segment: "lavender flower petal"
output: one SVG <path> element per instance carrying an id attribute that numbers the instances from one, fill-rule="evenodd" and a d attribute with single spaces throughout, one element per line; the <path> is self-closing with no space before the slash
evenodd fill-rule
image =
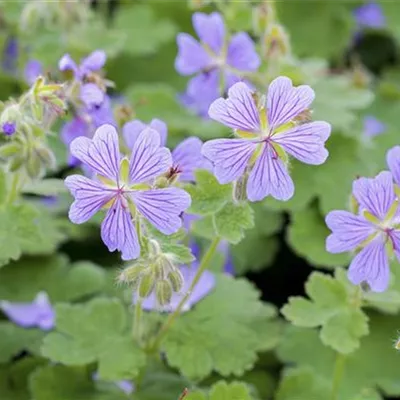
<path id="1" fill-rule="evenodd" d="M 136 230 L 132 221 L 131 215 L 128 208 L 123 205 L 123 200 L 118 196 L 108 211 L 101 225 L 101 237 L 111 253 L 116 250 L 121 251 L 121 258 L 124 260 L 130 260 L 139 257 L 140 253 L 140 247 Z"/>
<path id="2" fill-rule="evenodd" d="M 104 94 L 103 95 L 103 100 L 99 106 L 89 110 L 87 112 L 91 120 L 93 127 L 96 129 L 102 125 L 107 124 L 114 125 L 116 128 L 117 124 L 114 118 L 110 97 Z"/>
<path id="3" fill-rule="evenodd" d="M 133 146 L 132 151 L 129 174 L 131 183 L 144 183 L 163 174 L 172 166 L 172 159 L 170 151 L 166 148 L 160 146 L 160 136 L 158 132 L 150 128 L 145 128 L 140 134 Z"/>
<path id="4" fill-rule="evenodd" d="M 284 124 L 288 123 L 301 113 L 308 108 L 314 99 L 315 94 L 311 87 L 304 85 L 293 87 L 292 82 L 288 77 L 278 77 L 272 81 L 269 87 L 267 95 L 267 107 L 268 121 L 270 129 L 273 130 Z"/>
<path id="5" fill-rule="evenodd" d="M 281 159 L 277 157 L 273 148 L 269 145 L 263 145 L 264 147 L 251 172 L 247 184 L 247 196 L 250 201 L 259 201 L 269 195 L 270 195 L 278 200 L 286 201 L 292 197 L 294 193 L 294 185 L 285 165 Z"/>
<path id="6" fill-rule="evenodd" d="M 201 70 L 209 68 L 212 64 L 212 60 L 203 47 L 193 37 L 185 33 L 181 33 L 177 35 L 178 54 L 175 63 L 175 67 L 178 72 L 182 75 L 191 75 L 201 71 Z"/>
<path id="7" fill-rule="evenodd" d="M 134 144 L 142 131 L 147 127 L 148 127 L 158 132 L 160 136 L 160 146 L 165 146 L 166 145 L 168 130 L 167 126 L 165 122 L 159 119 L 154 119 L 147 125 L 140 120 L 136 120 L 130 121 L 125 124 L 122 129 L 124 139 L 127 146 L 131 149 L 133 148 Z"/>
<path id="8" fill-rule="evenodd" d="M 120 154 L 119 149 L 118 134 L 115 128 L 112 125 L 106 124 L 98 128 L 95 133 L 92 140 L 85 137 L 78 137 L 71 143 L 70 148 L 71 154 L 87 165 L 97 173 L 114 181 L 118 181 L 119 177 L 119 172 Z"/>
<path id="9" fill-rule="evenodd" d="M 387 289 L 389 282 L 390 274 L 388 258 L 385 249 L 385 244 L 381 237 L 377 237 L 357 254 L 350 265 L 348 272 L 348 277 L 351 282 L 356 285 L 364 281 L 368 283 L 372 291 L 377 292 L 382 292 Z"/>
<path id="10" fill-rule="evenodd" d="M 251 157 L 257 147 L 257 143 L 252 142 L 244 139 L 217 139 L 206 142 L 203 146 L 202 154 L 214 164 L 214 173 L 216 177 L 221 184 L 225 184 L 236 180 L 243 175 Z"/>
<path id="11" fill-rule="evenodd" d="M 366 116 L 364 119 L 364 131 L 363 133 L 365 137 L 371 138 L 377 136 L 381 134 L 386 130 L 386 126 L 384 123 L 372 116 Z"/>
<path id="12" fill-rule="evenodd" d="M 91 109 L 97 107 L 103 102 L 104 98 L 104 93 L 96 84 L 92 83 L 87 83 L 83 85 L 82 85 L 80 93 L 80 98 L 87 108 Z"/>
<path id="13" fill-rule="evenodd" d="M 387 158 L 386 156 L 388 166 L 393 176 L 394 180 L 397 185 L 400 185 L 400 146 L 396 146 L 392 148 L 387 152 Z"/>
<path id="14" fill-rule="evenodd" d="M 31 60 L 27 62 L 27 63 L 24 70 L 24 78 L 26 82 L 30 85 L 34 84 L 38 76 L 40 76 L 43 72 L 43 66 L 41 62 L 37 60 Z"/>
<path id="15" fill-rule="evenodd" d="M 25 328 L 38 327 L 43 330 L 50 330 L 54 325 L 54 312 L 47 295 L 45 292 L 39 292 L 32 303 L 13 303 L 6 301 L 0 301 L 0 309 L 6 314 L 8 318 L 16 324 Z"/>
<path id="16" fill-rule="evenodd" d="M 69 70 L 73 71 L 74 75 L 77 75 L 78 73 L 78 66 L 69 54 L 65 54 L 60 60 L 58 66 L 60 71 L 65 71 Z"/>
<path id="17" fill-rule="evenodd" d="M 261 61 L 256 51 L 254 43 L 250 36 L 245 32 L 240 32 L 234 35 L 233 35 L 229 44 L 227 52 L 227 63 L 231 66 L 241 71 L 255 71 L 260 67 Z"/>
<path id="18" fill-rule="evenodd" d="M 223 19 L 220 13 L 214 12 L 208 15 L 204 13 L 196 12 L 192 16 L 193 26 L 197 35 L 203 43 L 207 45 L 215 54 L 219 55 L 221 52 L 224 44 L 225 38 L 225 27 Z"/>
<path id="19" fill-rule="evenodd" d="M 381 7 L 378 3 L 374 2 L 370 2 L 363 5 L 355 10 L 353 14 L 355 18 L 356 22 L 359 27 L 378 28 L 383 28 L 386 24 L 386 19 L 384 15 Z"/>
<path id="20" fill-rule="evenodd" d="M 381 220 L 383 220 L 396 198 L 394 190 L 393 178 L 390 172 L 387 171 L 383 171 L 374 178 L 360 178 L 354 181 L 353 186 L 353 194 L 362 209 L 366 209 Z"/>
<path id="21" fill-rule="evenodd" d="M 161 232 L 168 235 L 176 232 L 182 227 L 182 221 L 180 214 L 190 206 L 191 202 L 191 198 L 184 190 L 177 188 L 166 188 L 164 189 L 142 191 L 137 191 L 130 193 L 130 195 L 138 210 L 145 218 Z"/>
<path id="22" fill-rule="evenodd" d="M 228 92 L 228 99 L 219 98 L 211 104 L 209 111 L 209 116 L 215 120 L 234 129 L 258 133 L 261 128 L 259 113 L 250 89 L 245 83 L 239 82 L 231 87 Z"/>
<path id="23" fill-rule="evenodd" d="M 294 128 L 273 136 L 272 140 L 282 146 L 285 151 L 304 163 L 316 165 L 324 163 L 328 156 L 328 152 L 325 148 L 324 145 L 330 134 L 331 128 L 330 124 L 322 121 L 317 121 L 297 126 Z"/>
<path id="24" fill-rule="evenodd" d="M 80 68 L 84 74 L 89 73 L 87 72 L 97 71 L 103 68 L 106 62 L 106 54 L 104 51 L 100 50 L 95 50 L 97 51 L 94 51 L 85 58 L 83 59 L 81 63 Z"/>
<path id="25" fill-rule="evenodd" d="M 204 158 L 201 153 L 203 143 L 199 138 L 195 137 L 189 137 L 180 143 L 172 152 L 172 156 L 174 167 L 177 167 L 180 172 L 180 176 L 179 177 L 181 181 L 195 181 L 194 172 L 196 169 L 203 168 L 208 165 L 207 161 Z"/>
<path id="26" fill-rule="evenodd" d="M 372 235 L 376 230 L 373 224 L 365 219 L 363 216 L 355 215 L 347 211 L 342 211 L 337 210 L 329 212 L 325 219 L 327 225 L 332 232 L 326 240 L 326 248 L 328 252 L 337 253 L 351 251 L 355 249 Z"/>
<path id="27" fill-rule="evenodd" d="M 65 184 L 75 198 L 75 200 L 72 204 L 69 211 L 69 218 L 73 223 L 80 224 L 87 221 L 115 196 L 115 191 L 109 189 L 101 183 L 90 179 L 81 175 L 70 175 L 65 180 Z"/>

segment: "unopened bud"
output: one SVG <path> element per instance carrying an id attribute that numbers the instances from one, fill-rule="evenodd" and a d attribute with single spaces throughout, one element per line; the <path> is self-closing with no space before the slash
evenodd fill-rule
<path id="1" fill-rule="evenodd" d="M 156 287 L 155 291 L 157 300 L 160 305 L 163 306 L 169 304 L 172 296 L 172 288 L 170 282 L 166 280 L 161 280 L 156 283 Z"/>
<path id="2" fill-rule="evenodd" d="M 148 272 L 143 274 L 140 281 L 138 289 L 138 293 L 141 298 L 146 298 L 150 295 L 154 288 L 155 284 L 155 276 L 154 271 L 150 270 Z"/>
<path id="3" fill-rule="evenodd" d="M 11 104 L 6 106 L 0 116 L 0 125 L 3 133 L 8 135 L 12 134 L 16 131 L 17 127 L 17 121 L 22 120 L 22 115 L 18 104 Z"/>
<path id="4" fill-rule="evenodd" d="M 276 15 L 274 2 L 270 0 L 264 0 L 261 4 L 253 8 L 253 28 L 254 32 L 261 35 L 265 32 L 269 25 L 275 21 Z"/>
<path id="5" fill-rule="evenodd" d="M 33 154 L 28 160 L 26 164 L 26 170 L 29 177 L 33 179 L 38 178 L 42 176 L 44 172 L 44 170 L 39 157 L 35 157 Z"/>
<path id="6" fill-rule="evenodd" d="M 263 39 L 263 53 L 264 57 L 269 58 L 283 58 L 287 57 L 291 54 L 291 50 L 289 37 L 282 25 L 278 24 L 272 24 L 267 31 Z"/>
<path id="7" fill-rule="evenodd" d="M 138 282 L 141 276 L 147 268 L 146 266 L 142 265 L 133 265 L 124 269 L 119 276 L 119 281 L 127 283 L 134 285 Z"/>
<path id="8" fill-rule="evenodd" d="M 36 151 L 39 157 L 38 157 L 44 165 L 47 168 L 53 170 L 56 168 L 56 159 L 53 152 L 48 148 L 46 147 L 37 147 Z"/>
<path id="9" fill-rule="evenodd" d="M 18 156 L 14 158 L 11 160 L 9 167 L 10 172 L 15 172 L 19 170 L 21 168 L 25 161 L 25 157 L 23 156 Z"/>
<path id="10" fill-rule="evenodd" d="M 169 273 L 167 278 L 171 285 L 172 289 L 174 293 L 180 292 L 184 284 L 184 279 L 182 274 L 178 268 L 177 268 Z"/>
<path id="11" fill-rule="evenodd" d="M 17 142 L 13 141 L 11 142 L 6 144 L 0 147 L 0 158 L 5 159 L 12 157 L 17 154 L 20 153 L 21 149 L 20 144 Z"/>

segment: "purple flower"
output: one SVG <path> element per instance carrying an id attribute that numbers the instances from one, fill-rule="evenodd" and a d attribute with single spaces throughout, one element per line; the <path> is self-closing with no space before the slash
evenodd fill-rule
<path id="1" fill-rule="evenodd" d="M 172 164 L 171 155 L 168 149 L 160 146 L 160 137 L 157 132 L 149 128 L 144 130 L 137 139 L 132 149 L 130 160 L 121 157 L 119 150 L 118 133 L 112 125 L 102 125 L 96 132 L 92 140 L 86 137 L 79 137 L 72 142 L 70 148 L 71 154 L 89 167 L 94 173 L 98 175 L 98 179 L 90 179 L 80 175 L 73 175 L 66 178 L 65 183 L 75 198 L 74 203 L 70 207 L 69 217 L 72 222 L 79 224 L 86 222 L 103 207 L 108 209 L 101 226 L 101 238 L 111 252 L 117 250 L 122 251 L 122 259 L 127 260 L 137 258 L 140 254 L 140 247 L 137 233 L 133 220 L 137 225 L 142 218 L 146 219 L 161 232 L 168 235 L 178 231 L 182 224 L 180 214 L 190 206 L 191 198 L 184 190 L 177 188 L 168 188 L 162 189 L 152 188 L 150 183 L 157 177 L 168 171 Z"/>
<path id="2" fill-rule="evenodd" d="M 87 57 L 83 59 L 78 66 L 69 54 L 65 54 L 59 61 L 59 71 L 72 71 L 76 80 L 82 82 L 80 97 L 83 103 L 89 108 L 101 105 L 105 96 L 104 92 L 94 83 L 84 81 L 94 72 L 100 71 L 106 61 L 106 55 L 104 51 L 96 50 Z"/>
<path id="3" fill-rule="evenodd" d="M 365 138 L 372 138 L 381 134 L 385 132 L 386 129 L 386 125 L 374 117 L 372 116 L 366 116 L 364 119 L 364 125 L 363 134 Z"/>
<path id="4" fill-rule="evenodd" d="M 305 163 L 316 165 L 322 164 L 326 160 L 328 153 L 324 146 L 330 134 L 330 125 L 324 121 L 306 122 L 301 121 L 302 116 L 308 109 L 314 98 L 314 91 L 308 86 L 293 87 L 290 79 L 285 77 L 279 77 L 272 82 L 269 87 L 265 104 L 261 104 L 255 100 L 254 94 L 247 85 L 242 82 L 236 84 L 229 89 L 227 99 L 220 98 L 211 105 L 209 111 L 210 117 L 235 130 L 239 139 L 218 139 L 209 141 L 203 144 L 202 154 L 214 164 L 214 173 L 220 183 L 224 184 L 235 181 L 243 177 L 248 177 L 247 184 L 247 196 L 250 201 L 258 201 L 270 195 L 279 200 L 288 200 L 294 195 L 294 185 L 287 169 L 287 153 Z"/>
<path id="5" fill-rule="evenodd" d="M 153 310 L 165 312 L 172 312 L 175 310 L 182 299 L 188 291 L 196 274 L 199 265 L 198 261 L 194 261 L 191 266 L 181 266 L 180 271 L 184 279 L 183 287 L 179 293 L 174 293 L 172 296 L 169 304 L 165 306 L 160 306 L 158 302 L 154 290 L 148 297 L 143 300 L 142 307 L 145 310 Z M 209 294 L 215 286 L 215 277 L 212 272 L 206 270 L 202 275 L 199 281 L 198 281 L 184 306 L 182 310 L 184 312 L 188 311 L 197 303 Z M 198 258 L 199 248 L 195 243 L 192 243 L 191 247 L 194 255 Z M 138 294 L 135 292 L 133 295 L 133 303 L 136 303 Z"/>
<path id="6" fill-rule="evenodd" d="M 2 124 L 2 131 L 6 136 L 10 136 L 14 134 L 16 131 L 16 124 L 13 122 L 6 122 Z"/>
<path id="7" fill-rule="evenodd" d="M 17 68 L 17 62 L 19 54 L 19 50 L 17 38 L 11 37 L 6 40 L 5 47 L 3 51 L 3 57 L 2 66 L 3 70 L 10 74 L 15 75 Z"/>
<path id="8" fill-rule="evenodd" d="M 32 303 L 14 303 L 7 301 L 0 301 L 0 308 L 9 319 L 19 326 L 26 328 L 37 327 L 43 330 L 48 330 L 52 329 L 54 325 L 55 315 L 46 292 L 39 292 Z"/>
<path id="9" fill-rule="evenodd" d="M 194 172 L 195 170 L 201 168 L 209 168 L 209 162 L 201 155 L 202 142 L 198 137 L 189 137 L 176 146 L 176 147 L 172 152 L 172 166 L 168 173 L 169 177 L 178 176 L 180 181 L 195 181 Z M 147 125 L 139 120 L 134 120 L 125 124 L 123 128 L 123 136 L 126 144 L 129 148 L 133 147 L 137 139 L 143 130 L 147 128 L 153 129 L 159 133 L 162 146 L 166 145 L 168 131 L 166 123 L 158 119 L 154 119 Z"/>
<path id="10" fill-rule="evenodd" d="M 400 186 L 400 146 L 395 146 L 387 152 L 387 163 L 390 170 L 392 174 L 394 181 L 397 186 Z"/>
<path id="11" fill-rule="evenodd" d="M 340 253 L 355 250 L 360 250 L 351 262 L 348 273 L 349 280 L 354 284 L 359 284 L 366 281 L 374 292 L 382 292 L 388 287 L 390 274 L 387 249 L 393 250 L 397 258 L 400 259 L 400 231 L 398 227 L 400 222 L 400 215 L 394 187 L 392 173 L 384 171 L 372 179 L 366 178 L 360 178 L 353 182 L 353 194 L 359 205 L 359 213 L 355 215 L 347 211 L 331 211 L 326 218 L 326 223 L 333 233 L 326 240 L 327 251 L 334 253 Z"/>
<path id="12" fill-rule="evenodd" d="M 225 260 L 223 270 L 226 274 L 230 275 L 234 275 L 235 271 L 234 270 L 233 259 L 230 251 L 230 247 L 229 242 L 225 241 L 221 241 L 220 245 L 218 247 L 219 252 L 224 256 Z"/>
<path id="13" fill-rule="evenodd" d="M 24 78 L 26 82 L 30 85 L 34 84 L 38 76 L 40 76 L 43 72 L 43 66 L 41 62 L 37 60 L 31 59 L 33 60 L 28 61 L 25 67 L 24 74 Z"/>
<path id="14" fill-rule="evenodd" d="M 353 13 L 356 22 L 359 28 L 373 28 L 377 29 L 385 27 L 386 23 L 386 20 L 381 7 L 378 3 L 374 2 L 369 2 L 357 8 Z"/>
<path id="15" fill-rule="evenodd" d="M 211 102 L 217 98 L 220 93 L 220 87 L 224 91 L 241 79 L 242 72 L 249 72 L 256 71 L 260 65 L 260 59 L 255 49 L 254 43 L 248 34 L 244 32 L 235 33 L 228 41 L 224 22 L 220 13 L 214 12 L 208 15 L 198 12 L 193 14 L 192 22 L 196 33 L 199 38 L 200 42 L 195 39 L 189 34 L 181 33 L 177 36 L 178 53 L 175 63 L 176 70 L 183 75 L 200 74 L 189 82 L 186 93 L 183 97 L 183 102 L 193 108 L 201 114 L 206 110 Z"/>
<path id="16" fill-rule="evenodd" d="M 65 124 L 64 125 L 61 130 L 61 137 L 63 141 L 67 146 L 69 148 L 70 143 L 77 137 L 84 136 L 91 138 L 98 127 L 105 124 L 110 124 L 116 126 L 111 106 L 109 97 L 105 95 L 104 100 L 100 106 L 89 109 L 81 108 L 80 114 L 76 115 L 73 119 Z M 71 166 L 77 166 L 80 164 L 78 160 L 69 153 L 68 164 Z"/>

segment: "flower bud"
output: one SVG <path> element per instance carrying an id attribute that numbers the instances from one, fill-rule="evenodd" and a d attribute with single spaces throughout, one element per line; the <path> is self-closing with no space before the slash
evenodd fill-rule
<path id="1" fill-rule="evenodd" d="M 168 274 L 167 278 L 172 288 L 173 292 L 178 293 L 176 292 L 180 292 L 184 284 L 184 279 L 182 274 L 178 268 L 176 268 Z"/>
<path id="2" fill-rule="evenodd" d="M 266 30 L 271 23 L 275 20 L 276 16 L 274 1 L 268 0 L 264 0 L 261 4 L 253 8 L 253 29 L 256 34 L 262 35 Z"/>
<path id="3" fill-rule="evenodd" d="M 155 284 L 155 274 L 153 270 L 149 269 L 147 272 L 143 273 L 143 274 L 140 281 L 138 289 L 138 293 L 141 298 L 146 298 L 150 295 L 154 288 Z"/>
<path id="4" fill-rule="evenodd" d="M 12 160 L 10 163 L 9 168 L 10 172 L 15 172 L 19 170 L 25 162 L 26 159 L 25 158 L 23 155 L 19 155 L 12 159 Z"/>
<path id="5" fill-rule="evenodd" d="M 0 158 L 5 159 L 7 159 L 14 156 L 19 153 L 20 153 L 21 149 L 21 147 L 19 143 L 15 141 L 6 144 L 0 147 Z"/>
<path id="6" fill-rule="evenodd" d="M 135 264 L 133 265 L 128 267 L 123 270 L 119 276 L 118 280 L 121 282 L 130 283 L 128 284 L 136 285 L 140 279 L 143 273 L 146 271 L 147 267 L 143 265 L 139 265 Z"/>
<path id="7" fill-rule="evenodd" d="M 18 104 L 11 104 L 6 106 L 0 116 L 0 125 L 3 133 L 7 135 L 12 135 L 17 129 L 17 125 L 18 121 L 22 120 L 22 114 L 20 108 Z"/>
<path id="8" fill-rule="evenodd" d="M 53 152 L 48 148 L 46 147 L 39 147 L 36 149 L 36 153 L 37 153 L 39 157 L 38 157 L 42 162 L 44 166 L 45 167 L 49 169 L 54 170 L 56 167 L 56 159 Z"/>
<path id="9" fill-rule="evenodd" d="M 6 136 L 10 136 L 14 134 L 16 131 L 16 124 L 13 122 L 4 122 L 1 127 L 2 131 Z"/>
<path id="10" fill-rule="evenodd" d="M 39 157 L 36 157 L 32 155 L 28 160 L 26 164 L 26 170 L 29 177 L 33 179 L 41 177 L 44 173 L 45 172 Z"/>
<path id="11" fill-rule="evenodd" d="M 266 58 L 273 58 L 277 59 L 284 58 L 290 56 L 291 52 L 290 42 L 289 37 L 282 25 L 278 24 L 272 24 L 269 28 L 264 36 L 263 41 L 263 56 Z"/>
<path id="12" fill-rule="evenodd" d="M 170 282 L 166 280 L 161 280 L 156 283 L 156 287 L 155 290 L 156 296 L 158 303 L 162 306 L 169 304 L 172 296 L 172 288 Z"/>

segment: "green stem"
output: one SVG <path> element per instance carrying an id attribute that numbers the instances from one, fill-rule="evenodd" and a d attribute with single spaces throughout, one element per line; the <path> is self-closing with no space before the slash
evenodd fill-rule
<path id="1" fill-rule="evenodd" d="M 337 353 L 335 363 L 333 376 L 332 389 L 331 396 L 331 400 L 337 400 L 341 381 L 343 375 L 346 357 L 342 354 L 341 353 Z"/>
<path id="2" fill-rule="evenodd" d="M 220 237 L 216 237 L 211 243 L 207 251 L 203 257 L 200 264 L 195 276 L 187 292 L 178 305 L 175 311 L 171 313 L 159 331 L 152 344 L 149 349 L 150 352 L 153 352 L 157 350 L 159 346 L 161 341 L 164 337 L 175 321 L 180 314 L 183 308 L 201 277 L 204 271 L 205 271 L 215 252 L 221 239 Z"/>
<path id="3" fill-rule="evenodd" d="M 12 204 L 18 195 L 19 177 L 19 173 L 14 173 L 13 177 L 12 178 L 11 187 L 9 193 L 8 192 L 7 204 Z"/>
<path id="4" fill-rule="evenodd" d="M 142 302 L 143 300 L 139 297 L 137 300 L 135 307 L 134 316 L 133 335 L 135 340 L 139 343 L 140 343 L 141 335 L 141 331 L 142 313 L 143 313 L 142 306 Z"/>

